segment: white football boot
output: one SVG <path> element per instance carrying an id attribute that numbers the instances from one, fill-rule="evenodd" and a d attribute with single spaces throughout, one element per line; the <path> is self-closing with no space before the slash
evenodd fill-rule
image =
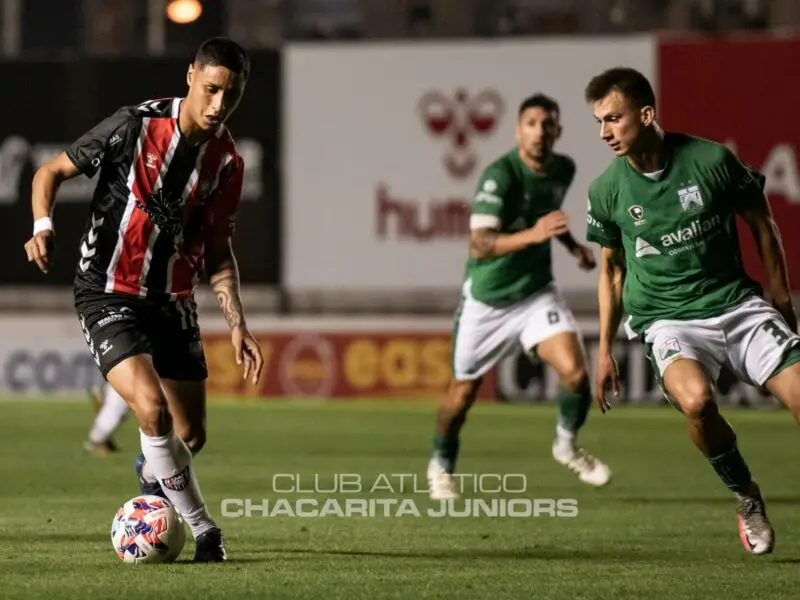
<path id="1" fill-rule="evenodd" d="M 432 457 L 428 466 L 427 474 L 429 489 L 429 495 L 432 500 L 454 500 L 459 498 L 458 487 L 454 478 L 448 473 L 439 459 Z"/>
<path id="2" fill-rule="evenodd" d="M 558 462 L 578 474 L 580 480 L 583 482 L 593 486 L 600 487 L 608 483 L 611 477 L 611 470 L 607 465 L 581 448 L 576 447 L 572 444 L 566 445 L 554 442 L 552 449 L 553 458 Z"/>
<path id="3" fill-rule="evenodd" d="M 738 526 L 741 541 L 747 551 L 756 555 L 770 554 L 773 550 L 775 538 L 774 531 L 765 511 L 765 504 L 759 488 L 754 482 L 755 493 L 747 496 L 737 495 L 738 505 Z"/>

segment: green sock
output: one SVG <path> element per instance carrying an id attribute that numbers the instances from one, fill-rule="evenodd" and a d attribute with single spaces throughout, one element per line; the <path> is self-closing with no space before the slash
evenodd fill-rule
<path id="1" fill-rule="evenodd" d="M 752 482 L 751 474 L 745 461 L 739 451 L 735 439 L 734 442 L 728 450 L 714 457 L 708 457 L 709 462 L 715 470 L 722 481 L 732 492 L 741 494 L 747 492 Z"/>
<path id="2" fill-rule="evenodd" d="M 448 437 L 441 435 L 436 435 L 434 439 L 434 456 L 441 461 L 446 471 L 451 474 L 455 472 L 455 466 L 459 449 L 459 441 L 458 437 Z"/>
<path id="3" fill-rule="evenodd" d="M 568 431 L 576 434 L 586 421 L 592 401 L 590 384 L 589 386 L 588 380 L 581 389 L 577 392 L 561 388 L 558 397 L 559 408 L 558 425 Z"/>

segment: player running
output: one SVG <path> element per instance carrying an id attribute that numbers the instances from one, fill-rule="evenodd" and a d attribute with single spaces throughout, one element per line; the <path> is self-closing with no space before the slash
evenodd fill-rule
<path id="1" fill-rule="evenodd" d="M 618 157 L 589 187 L 588 239 L 602 245 L 599 284 L 600 347 L 596 377 L 596 398 L 603 412 L 611 407 L 604 390 L 608 384 L 619 394 L 618 372 L 611 350 L 624 311 L 627 315 L 624 327 L 629 339 L 640 338 L 666 397 L 684 414 L 691 439 L 738 500 L 739 535 L 746 549 L 757 555 L 773 551 L 774 533 L 766 514 L 763 497 L 737 447 L 736 434 L 715 405 L 715 384 L 724 364 L 741 380 L 774 394 L 800 419 L 800 342 L 778 230 L 763 191 L 765 176 L 742 164 L 724 145 L 687 135 L 662 131 L 656 119 L 655 96 L 648 80 L 636 70 L 615 67 L 593 78 L 586 88 L 586 97 L 600 126 L 600 135 Z M 741 259 L 735 217 L 738 213 L 753 233 L 765 267 L 768 303 L 760 286 L 746 275 Z"/>
<path id="2" fill-rule="evenodd" d="M 517 146 L 487 167 L 479 179 L 470 221 L 470 249 L 461 301 L 456 313 L 453 337 L 453 373 L 447 395 L 439 405 L 434 450 L 427 470 L 430 497 L 436 501 L 459 497 L 454 476 L 459 447 L 459 434 L 485 374 L 519 343 L 529 355 L 535 355 L 556 370 L 560 383 L 559 412 L 552 452 L 554 459 L 577 473 L 582 481 L 600 487 L 610 479 L 609 467 L 576 445 L 576 435 L 586 420 L 592 402 L 584 346 L 572 314 L 554 284 L 551 260 L 551 238 L 557 238 L 577 260 L 583 270 L 595 268 L 593 253 L 588 247 L 577 243 L 569 231 L 565 213 L 561 211 L 563 199 L 574 178 L 575 164 L 570 157 L 552 151 L 562 131 L 558 103 L 539 93 L 524 100 L 519 107 L 516 131 Z"/>
<path id="3" fill-rule="evenodd" d="M 38 170 L 33 181 L 34 236 L 26 245 L 27 257 L 46 273 L 52 259 L 54 234 L 51 217 L 58 184 L 80 174 L 100 174 L 81 244 L 75 282 L 75 305 L 89 348 L 105 378 L 130 406 L 140 427 L 142 453 L 137 462 L 142 494 L 165 494 L 188 523 L 196 542 L 196 562 L 218 562 L 227 559 L 222 534 L 206 508 L 192 465 L 192 456 L 205 445 L 205 382 L 207 372 L 193 295 L 201 270 L 205 271 L 230 327 L 237 363 L 243 364 L 244 376 L 258 381 L 263 363 L 260 349 L 245 323 L 240 297 L 238 267 L 230 245 L 242 186 L 243 162 L 224 123 L 239 105 L 249 73 L 249 59 L 242 47 L 225 37 L 204 41 L 187 71 L 188 96 L 162 99 L 119 109 Z"/>
<path id="4" fill-rule="evenodd" d="M 105 456 L 109 454 L 118 452 L 119 448 L 114 440 L 114 434 L 128 415 L 129 408 L 126 402 L 109 383 L 107 383 L 98 389 L 90 389 L 89 395 L 96 412 L 95 418 L 89 433 L 88 439 L 84 443 L 85 451 L 96 456 Z"/>

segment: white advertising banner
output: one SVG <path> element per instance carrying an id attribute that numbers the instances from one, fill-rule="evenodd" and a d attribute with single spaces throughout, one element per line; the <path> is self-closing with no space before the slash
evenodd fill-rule
<path id="1" fill-rule="evenodd" d="M 599 137 L 599 130 L 583 97 L 589 78 L 610 67 L 624 65 L 639 69 L 656 84 L 656 42 L 650 36 L 594 40 L 444 42 L 423 44 L 290 45 L 284 55 L 284 237 L 285 283 L 290 291 L 394 291 L 458 289 L 467 253 L 468 216 L 475 183 L 481 170 L 515 145 L 514 132 L 519 102 L 532 93 L 543 92 L 560 102 L 564 131 L 556 149 L 573 157 L 577 164 L 577 176 L 564 201 L 575 237 L 581 240 L 585 234 L 586 193 L 589 183 L 604 170 L 614 156 Z M 569 292 L 592 289 L 597 274 L 581 272 L 561 247 L 554 249 L 555 270 L 561 287 Z"/>

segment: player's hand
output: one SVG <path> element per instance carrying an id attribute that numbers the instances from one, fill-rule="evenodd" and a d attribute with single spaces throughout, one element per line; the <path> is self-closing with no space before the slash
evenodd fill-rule
<path id="1" fill-rule="evenodd" d="M 549 213 L 540 218 L 530 230 L 532 243 L 537 244 L 542 243 L 554 237 L 568 232 L 568 216 L 563 210 L 557 210 Z"/>
<path id="2" fill-rule="evenodd" d="M 244 365 L 243 379 L 247 379 L 250 375 L 253 384 L 257 384 L 259 380 L 264 362 L 260 346 L 244 325 L 234 328 L 231 332 L 231 340 L 235 350 L 236 361 L 238 365 Z"/>
<path id="3" fill-rule="evenodd" d="M 590 271 L 596 267 L 596 261 L 592 249 L 587 246 L 578 244 L 575 248 L 572 253 L 578 260 L 578 264 L 579 268 L 586 271 Z"/>
<path id="4" fill-rule="evenodd" d="M 50 230 L 46 230 L 38 233 L 25 243 L 25 249 L 27 256 L 28 262 L 35 262 L 38 267 L 43 273 L 47 274 L 53 258 L 54 250 L 54 233 Z"/>
<path id="5" fill-rule="evenodd" d="M 611 404 L 606 394 L 608 386 L 613 392 L 615 397 L 619 397 L 620 393 L 619 388 L 619 375 L 617 362 L 609 351 L 599 354 L 596 374 L 595 391 L 595 400 L 599 407 L 602 413 L 604 413 L 611 409 Z"/>

